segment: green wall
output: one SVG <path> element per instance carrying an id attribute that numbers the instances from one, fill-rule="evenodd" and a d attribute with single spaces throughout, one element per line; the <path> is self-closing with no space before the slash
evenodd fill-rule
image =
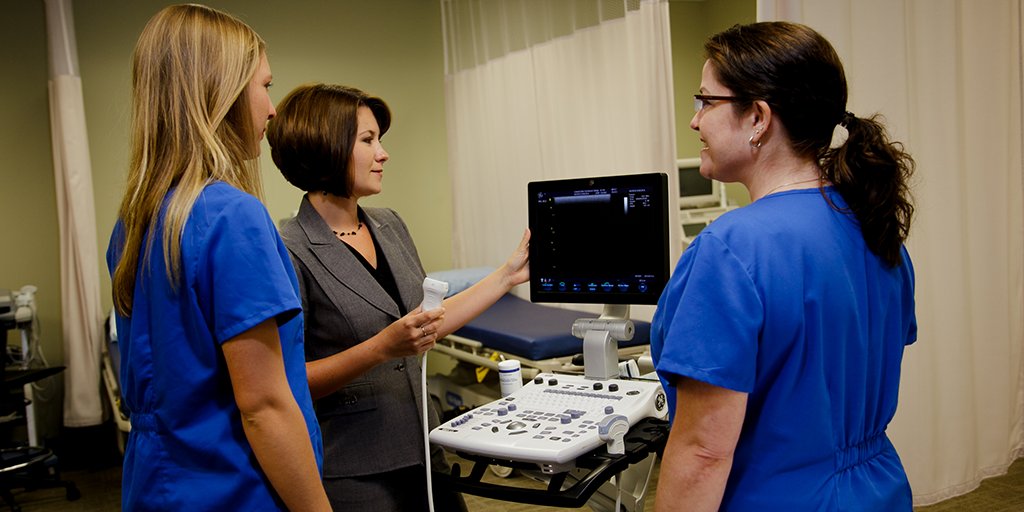
<path id="1" fill-rule="evenodd" d="M 440 10 L 437 0 L 376 0 L 371 2 L 310 0 L 272 1 L 216 0 L 207 4 L 232 12 L 253 26 L 266 39 L 274 78 L 273 98 L 276 102 L 297 84 L 310 81 L 336 82 L 355 86 L 384 98 L 392 107 L 395 122 L 383 141 L 392 158 L 385 168 L 385 192 L 366 203 L 394 207 L 408 222 L 427 271 L 451 267 L 451 192 L 448 171 Z M 25 284 L 36 284 L 43 352 L 54 365 L 62 362 L 58 231 L 48 117 L 47 88 L 48 72 L 43 1 L 5 2 L 4 30 L 0 32 L 0 63 L 7 79 L 0 81 L 0 111 L 5 121 L 0 127 L 0 219 L 4 219 L 0 255 L 0 287 L 17 288 Z M 126 169 L 129 102 L 129 62 L 131 50 L 146 20 L 168 2 L 153 0 L 109 0 L 102 2 L 74 2 L 74 18 L 83 87 L 95 192 L 98 251 L 101 265 L 121 193 Z M 735 23 L 753 21 L 756 0 L 670 1 L 680 156 L 694 156 L 700 148 L 689 126 L 693 91 L 699 86 L 702 39 Z M 292 214 L 302 195 L 280 178 L 264 142 L 262 162 L 268 207 L 275 220 Z M 104 266 L 100 269 L 104 310 L 110 307 L 109 280 Z M 7 342 L 18 343 L 12 333 Z"/>
<path id="2" fill-rule="evenodd" d="M 699 156 L 700 144 L 698 135 L 688 126 L 694 113 L 692 95 L 697 93 L 700 85 L 702 67 L 704 62 L 703 43 L 708 37 L 732 26 L 756 21 L 756 0 L 700 0 L 696 1 L 674 0 L 669 2 L 674 79 L 677 158 L 690 158 Z M 726 189 L 730 201 L 743 205 L 749 203 L 749 195 L 744 187 L 738 184 L 727 184 Z"/>
<path id="3" fill-rule="evenodd" d="M 3 15 L 3 28 L 0 32 L 0 65 L 4 79 L 0 81 L 0 111 L 3 121 L 0 125 L 0 252 L 0 287 L 14 290 L 31 283 L 39 288 L 36 298 L 40 322 L 40 336 L 57 347 L 43 352 L 51 360 L 61 360 L 60 337 L 60 307 L 59 247 L 50 133 L 47 83 L 48 73 L 44 19 L 44 3 L 40 1 L 4 2 Z M 13 331 L 7 334 L 9 344 L 20 344 L 17 332 Z"/>
<path id="4" fill-rule="evenodd" d="M 340 83 L 354 86 L 386 99 L 393 111 L 393 125 L 383 141 L 392 158 L 385 166 L 384 192 L 365 203 L 394 207 L 408 222 L 428 271 L 451 267 L 451 215 L 443 95 L 443 62 L 439 3 L 419 0 L 379 0 L 372 2 L 329 2 L 306 0 L 287 2 L 257 2 L 218 0 L 207 4 L 231 12 L 253 26 L 267 42 L 269 59 L 274 76 L 272 99 L 278 102 L 293 86 L 312 81 Z M 168 1 L 110 1 L 77 10 L 75 16 L 90 135 L 97 202 L 98 232 L 108 234 L 113 224 L 126 169 L 130 52 L 145 21 Z M 275 219 L 287 217 L 297 208 L 302 193 L 283 180 L 269 156 L 269 147 L 264 141 L 261 159 L 268 208 Z"/>
<path id="5" fill-rule="evenodd" d="M 207 4 L 238 15 L 265 37 L 274 78 L 273 99 L 278 102 L 293 86 L 310 81 L 335 82 L 355 86 L 386 99 L 394 112 L 393 126 L 383 141 L 392 158 L 385 170 L 385 192 L 366 203 L 394 207 L 409 223 L 427 271 L 451 267 L 451 201 L 447 165 L 440 10 L 439 2 L 418 0 L 377 0 L 373 2 L 303 0 L 263 2 L 219 0 Z M 37 298 L 44 352 L 54 365 L 63 361 L 60 317 L 59 243 L 49 131 L 47 90 L 48 72 L 44 3 L 40 1 L 5 2 L 4 29 L 0 34 L 5 78 L 0 85 L 0 103 L 5 121 L 0 128 L 0 152 L 5 156 L 0 169 L 0 219 L 5 219 L 0 254 L 0 287 L 17 288 L 28 283 L 39 287 Z M 131 50 L 145 22 L 161 8 L 174 2 L 151 0 L 110 0 L 102 2 L 74 2 L 74 17 L 91 155 L 104 309 L 110 308 L 110 285 L 102 259 L 121 195 L 127 163 L 130 65 Z M 283 180 L 270 159 L 265 141 L 261 159 L 268 209 L 276 220 L 290 215 L 297 207 L 302 194 Z M 8 344 L 18 344 L 16 333 L 8 334 Z"/>

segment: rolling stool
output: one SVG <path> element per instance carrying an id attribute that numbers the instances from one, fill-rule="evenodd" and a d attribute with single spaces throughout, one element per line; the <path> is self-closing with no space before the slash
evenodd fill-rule
<path id="1" fill-rule="evenodd" d="M 22 509 L 15 501 L 11 490 L 15 488 L 23 488 L 27 490 L 33 490 L 41 488 L 64 487 L 67 500 L 72 501 L 79 499 L 82 495 L 73 482 L 61 480 L 56 465 L 56 458 L 50 449 L 39 447 L 30 446 L 0 449 L 0 495 L 12 512 L 18 512 Z"/>
<path id="2" fill-rule="evenodd" d="M 62 480 L 59 472 L 57 458 L 50 449 L 37 446 L 24 446 L 14 445 L 0 450 L 0 495 L 12 512 L 16 512 L 22 510 L 14 499 L 12 489 L 24 489 L 28 491 L 45 488 L 64 487 L 67 500 L 74 501 L 81 497 L 80 492 L 73 482 Z M 10 422 L 17 421 L 22 417 L 22 410 L 30 403 L 27 399 L 10 395 L 12 390 L 60 372 L 64 367 L 57 367 L 26 369 L 12 369 L 0 364 L 0 372 L 4 379 L 4 388 L 0 388 L 0 414 L 7 414 L 0 417 L 0 439 L 6 440 L 10 432 L 6 432 Z"/>

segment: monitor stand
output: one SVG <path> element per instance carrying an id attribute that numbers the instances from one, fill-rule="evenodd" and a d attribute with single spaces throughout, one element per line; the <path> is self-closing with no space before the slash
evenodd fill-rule
<path id="1" fill-rule="evenodd" d="M 606 304 L 600 317 L 595 319 L 589 318 L 577 319 L 572 326 L 572 334 L 576 337 L 583 339 L 585 378 L 595 380 L 607 380 L 619 377 L 618 352 L 618 341 L 630 341 L 634 334 L 634 325 L 629 319 L 630 306 L 626 304 Z"/>

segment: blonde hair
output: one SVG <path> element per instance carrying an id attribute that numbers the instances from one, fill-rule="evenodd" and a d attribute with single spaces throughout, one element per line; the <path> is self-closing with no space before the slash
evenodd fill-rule
<path id="1" fill-rule="evenodd" d="M 167 205 L 161 237 L 167 278 L 176 288 L 181 275 L 181 236 L 194 203 L 205 186 L 214 181 L 222 181 L 262 199 L 262 186 L 253 148 L 256 138 L 246 89 L 256 72 L 266 44 L 248 25 L 233 16 L 205 6 L 189 4 L 166 7 L 150 19 L 136 44 L 132 59 L 132 110 L 130 162 L 125 192 L 119 210 L 119 220 L 123 227 L 123 239 L 119 241 L 120 257 L 113 274 L 113 296 L 115 309 L 123 316 L 130 316 L 138 268 L 147 264 L 155 236 L 154 231 L 166 196 L 173 189 Z"/>

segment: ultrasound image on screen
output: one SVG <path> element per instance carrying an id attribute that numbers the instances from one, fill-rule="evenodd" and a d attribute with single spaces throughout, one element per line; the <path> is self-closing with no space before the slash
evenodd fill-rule
<path id="1" fill-rule="evenodd" d="M 536 302 L 561 302 L 623 304 L 655 304 L 668 277 L 667 197 L 667 177 L 663 174 L 644 174 L 530 183 L 531 271 L 531 299 Z"/>

